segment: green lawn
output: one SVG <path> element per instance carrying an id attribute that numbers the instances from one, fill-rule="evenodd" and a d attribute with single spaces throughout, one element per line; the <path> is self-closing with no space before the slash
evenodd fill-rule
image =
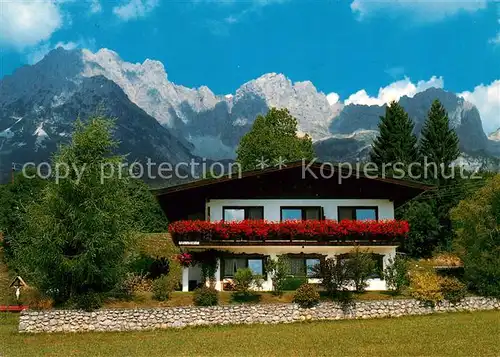
<path id="1" fill-rule="evenodd" d="M 181 330 L 169 330 L 144 332 L 23 335 L 17 334 L 17 315 L 0 315 L 0 357 L 21 356 L 175 356 L 370 356 L 500 356 L 500 311 L 484 312 L 444 314 L 394 319 L 364 320 L 303 323 L 287 325 L 262 325 L 188 328 Z"/>

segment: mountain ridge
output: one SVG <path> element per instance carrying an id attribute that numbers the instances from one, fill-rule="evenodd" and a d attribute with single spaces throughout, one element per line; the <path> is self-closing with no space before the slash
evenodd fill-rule
<path id="1" fill-rule="evenodd" d="M 236 147 L 240 139 L 251 127 L 256 117 L 266 113 L 270 107 L 287 108 L 298 121 L 299 131 L 312 137 L 319 157 L 337 161 L 353 161 L 365 158 L 378 129 L 379 117 L 384 114 L 385 106 L 352 104 L 346 105 L 320 91 L 309 81 L 294 82 L 281 73 L 268 73 L 242 84 L 233 94 L 216 95 L 206 86 L 190 88 L 170 82 L 164 66 L 161 62 L 147 59 L 140 63 L 125 62 L 114 50 L 102 49 L 94 53 L 88 50 L 65 50 L 58 47 L 33 66 L 24 66 L 0 80 L 0 161 L 6 162 L 35 157 L 39 159 L 53 151 L 58 143 L 67 141 L 71 131 L 71 122 L 79 115 L 87 117 L 101 106 L 106 114 L 117 117 L 120 125 L 118 134 L 124 141 L 121 150 L 127 152 L 137 159 L 148 157 L 175 162 L 200 157 L 216 160 L 234 159 Z M 480 114 L 476 107 L 455 94 L 439 88 L 431 87 L 412 96 L 403 96 L 399 100 L 415 123 L 415 131 L 418 135 L 431 103 L 436 98 L 441 101 L 449 113 L 451 125 L 459 134 L 462 151 L 468 154 L 481 153 L 488 155 L 500 155 L 499 134 L 487 137 L 483 130 Z"/>

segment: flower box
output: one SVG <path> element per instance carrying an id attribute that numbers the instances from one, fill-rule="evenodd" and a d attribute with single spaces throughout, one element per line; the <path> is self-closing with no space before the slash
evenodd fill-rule
<path id="1" fill-rule="evenodd" d="M 182 241 L 187 242 L 240 241 L 251 242 L 280 241 L 331 242 L 382 241 L 387 242 L 398 241 L 406 237 L 409 231 L 409 224 L 405 221 L 390 220 L 374 221 L 366 221 L 344 220 L 339 222 L 334 220 L 317 220 L 272 222 L 261 220 L 245 220 L 238 222 L 227 222 L 221 221 L 217 222 L 199 221 L 178 221 L 170 224 L 169 230 L 176 242 Z"/>

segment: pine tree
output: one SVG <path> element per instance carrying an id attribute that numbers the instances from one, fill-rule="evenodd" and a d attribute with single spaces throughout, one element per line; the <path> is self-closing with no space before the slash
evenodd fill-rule
<path id="1" fill-rule="evenodd" d="M 407 165 L 418 160 L 417 141 L 417 137 L 413 134 L 414 124 L 405 111 L 403 107 L 396 102 L 392 102 L 386 109 L 385 116 L 380 118 L 379 129 L 379 136 L 375 139 L 370 156 L 372 162 L 376 163 L 381 168 L 382 164 L 394 164 L 399 162 Z"/>
<path id="2" fill-rule="evenodd" d="M 435 100 L 430 109 L 425 123 L 421 133 L 421 138 L 419 151 L 422 158 L 426 157 L 428 163 L 435 163 L 439 169 L 435 176 L 431 169 L 433 179 L 441 181 L 442 171 L 439 165 L 444 166 L 446 172 L 452 162 L 457 159 L 460 153 L 459 146 L 459 139 L 456 133 L 450 126 L 448 115 L 445 109 L 439 100 Z"/>

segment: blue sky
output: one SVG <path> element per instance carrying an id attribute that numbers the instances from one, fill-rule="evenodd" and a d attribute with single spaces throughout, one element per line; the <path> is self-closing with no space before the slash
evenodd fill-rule
<path id="1" fill-rule="evenodd" d="M 463 95 L 478 106 L 485 121 L 486 131 L 500 126 L 500 3 L 482 0 L 468 1 L 387 0 L 380 2 L 365 0 L 317 0 L 313 1 L 301 0 L 136 0 L 108 1 L 100 0 L 78 1 L 71 0 L 26 2 L 2 0 L 0 31 L 1 61 L 0 76 L 8 74 L 23 64 L 34 62 L 50 49 L 60 45 L 70 48 L 85 47 L 94 50 L 105 47 L 118 52 L 123 59 L 130 62 L 142 62 L 147 58 L 159 60 L 164 63 L 170 80 L 189 87 L 206 85 L 218 94 L 232 93 L 243 83 L 270 71 L 283 73 L 294 81 L 309 80 L 320 90 L 342 101 L 373 104 L 383 102 L 389 93 L 411 94 L 429 85 L 442 86 L 446 89 Z"/>

